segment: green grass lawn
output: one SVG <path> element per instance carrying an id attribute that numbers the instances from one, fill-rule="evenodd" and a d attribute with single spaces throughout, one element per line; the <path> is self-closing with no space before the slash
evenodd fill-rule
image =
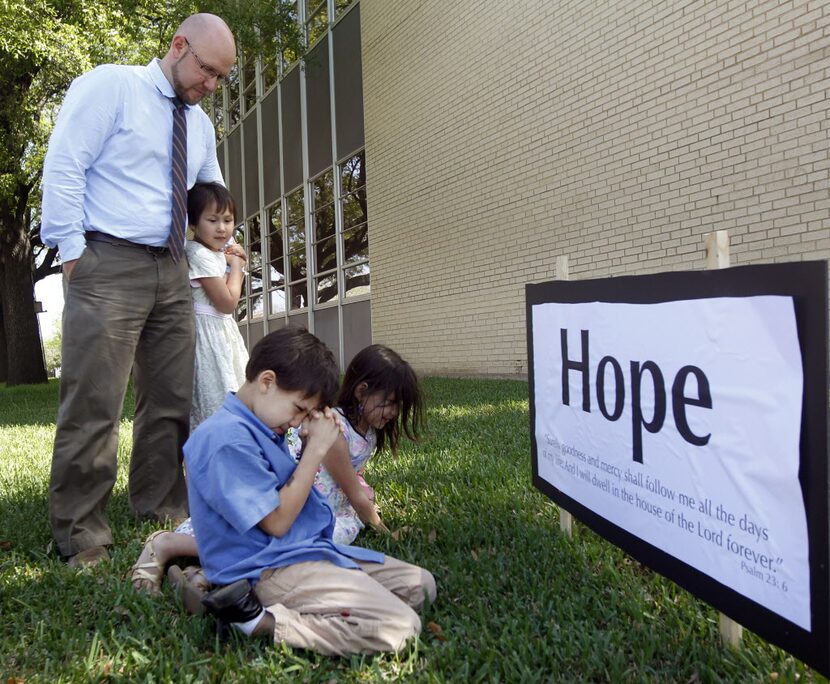
<path id="1" fill-rule="evenodd" d="M 0 682 L 139 681 L 328 681 L 359 682 L 400 679 L 437 682 L 630 681 L 826 681 L 799 661 L 745 631 L 743 648 L 734 651 L 720 646 L 716 611 L 637 563 L 578 523 L 572 541 L 559 534 L 557 508 L 531 486 L 527 383 L 505 381 L 427 379 L 430 435 L 418 445 L 406 445 L 396 460 L 386 456 L 371 462 L 366 479 L 376 487 L 385 522 L 397 532 L 393 538 L 367 534 L 357 541 L 429 568 L 438 581 L 438 601 L 425 612 L 422 639 L 403 654 L 335 659 L 235 637 L 218 644 L 210 618 L 193 618 L 184 613 L 167 587 L 161 600 L 136 594 L 125 577 L 154 525 L 135 523 L 128 511 L 126 489 L 133 407 L 129 396 L 120 430 L 119 478 L 108 509 L 115 539 L 111 562 L 77 573 L 58 560 L 51 539 L 47 516 L 47 492 L 58 385 L 0 389 Z"/>

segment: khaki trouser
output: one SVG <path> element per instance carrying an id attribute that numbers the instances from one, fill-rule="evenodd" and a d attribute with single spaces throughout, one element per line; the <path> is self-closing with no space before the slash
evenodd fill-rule
<path id="1" fill-rule="evenodd" d="M 71 555 L 96 545 L 112 544 L 112 536 L 104 511 L 116 479 L 118 430 L 123 401 L 132 368 L 136 398 L 132 456 L 129 474 L 129 507 L 137 517 L 174 518 L 186 516 L 187 504 L 181 449 L 187 437 L 193 380 L 194 326 L 186 259 L 174 264 L 168 253 L 154 254 L 142 249 L 90 241 L 74 268 L 70 283 L 64 279 L 65 302 L 62 325 L 62 368 L 59 406 L 50 485 L 50 520 L 60 554 Z"/>
<path id="2" fill-rule="evenodd" d="M 342 568 L 326 561 L 310 561 L 282 568 L 264 570 L 255 589 L 258 598 L 275 620 L 275 643 L 285 643 L 292 647 L 312 650 L 327 655 L 341 655 L 401 650 L 407 640 L 421 632 L 421 622 L 415 611 L 420 609 L 425 601 L 432 602 L 436 595 L 435 581 L 430 572 L 386 555 L 384 564 L 359 562 L 362 570 Z"/>

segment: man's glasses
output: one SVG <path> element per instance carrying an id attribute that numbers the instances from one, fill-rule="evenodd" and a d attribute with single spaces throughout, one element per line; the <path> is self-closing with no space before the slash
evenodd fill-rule
<path id="1" fill-rule="evenodd" d="M 210 79 L 216 79 L 217 87 L 227 83 L 227 76 L 223 75 L 211 66 L 202 61 L 190 44 L 188 40 L 185 37 L 185 42 L 189 51 L 204 74 Z"/>

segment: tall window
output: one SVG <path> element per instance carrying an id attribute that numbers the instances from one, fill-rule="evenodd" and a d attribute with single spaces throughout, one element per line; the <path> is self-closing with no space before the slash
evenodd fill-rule
<path id="1" fill-rule="evenodd" d="M 265 93 L 278 82 L 279 74 L 277 57 L 272 54 L 268 54 L 260 56 L 263 87 L 263 93 Z"/>
<path id="2" fill-rule="evenodd" d="M 247 221 L 249 241 L 247 269 L 250 275 L 246 278 L 249 300 L 249 319 L 257 319 L 262 317 L 263 313 L 262 247 L 259 216 L 255 216 Z"/>
<path id="3" fill-rule="evenodd" d="M 328 0 L 305 0 L 305 6 L 306 10 L 305 15 L 305 24 L 307 44 L 310 46 L 325 32 L 328 26 Z"/>
<path id="4" fill-rule="evenodd" d="M 242 59 L 242 81 L 241 85 L 242 91 L 242 100 L 244 104 L 244 114 L 254 109 L 257 100 L 256 77 L 256 58 L 251 54 L 243 54 Z"/>
<path id="5" fill-rule="evenodd" d="M 269 259 L 268 280 L 268 298 L 270 314 L 281 314 L 286 311 L 285 278 L 285 263 L 283 237 L 281 204 L 279 202 L 268 210 L 269 223 L 268 230 Z"/>
<path id="6" fill-rule="evenodd" d="M 338 292 L 337 281 L 337 259 L 335 225 L 334 186 L 334 174 L 330 169 L 312 182 L 312 240 L 314 259 L 314 278 L 313 291 L 315 304 L 320 304 L 337 299 Z"/>
<path id="7" fill-rule="evenodd" d="M 214 125 L 217 146 L 222 141 L 226 134 L 224 113 L 223 96 L 224 87 L 220 87 L 215 91 L 213 95 L 205 97 L 200 104 L 202 108 L 211 119 Z"/>
<path id="8" fill-rule="evenodd" d="M 300 53 L 293 49 L 286 47 L 281 52 L 282 69 L 284 71 L 300 57 Z M 295 24 L 299 27 L 299 15 L 298 4 L 295 0 L 287 10 L 288 15 L 292 18 Z"/>
<path id="9" fill-rule="evenodd" d="M 287 196 L 287 224 L 286 228 L 288 241 L 288 294 L 289 306 L 291 311 L 308 307 L 307 276 L 305 220 L 305 209 L 302 186 Z"/>
<path id="10" fill-rule="evenodd" d="M 343 217 L 342 239 L 344 256 L 342 270 L 343 285 L 345 298 L 368 294 L 370 290 L 370 269 L 369 265 L 365 152 L 361 151 L 344 162 L 340 167 L 341 191 L 341 201 Z"/>
<path id="11" fill-rule="evenodd" d="M 228 93 L 228 119 L 226 123 L 228 132 L 239 123 L 241 116 L 240 77 L 239 69 L 237 63 L 232 69 L 227 78 L 227 82 L 224 86 Z"/>

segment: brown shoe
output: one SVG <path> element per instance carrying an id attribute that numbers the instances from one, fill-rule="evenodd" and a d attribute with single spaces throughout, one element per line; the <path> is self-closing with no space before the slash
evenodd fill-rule
<path id="1" fill-rule="evenodd" d="M 104 546 L 95 546 L 68 557 L 67 564 L 71 567 L 75 568 L 92 567 L 110 558 L 108 551 Z"/>
<path id="2" fill-rule="evenodd" d="M 138 591 L 143 591 L 153 596 L 161 595 L 161 588 L 166 564 L 159 560 L 154 542 L 157 537 L 171 533 L 166 530 L 158 530 L 150 535 L 146 540 L 140 556 L 131 569 L 130 578 L 134 588 Z"/>

